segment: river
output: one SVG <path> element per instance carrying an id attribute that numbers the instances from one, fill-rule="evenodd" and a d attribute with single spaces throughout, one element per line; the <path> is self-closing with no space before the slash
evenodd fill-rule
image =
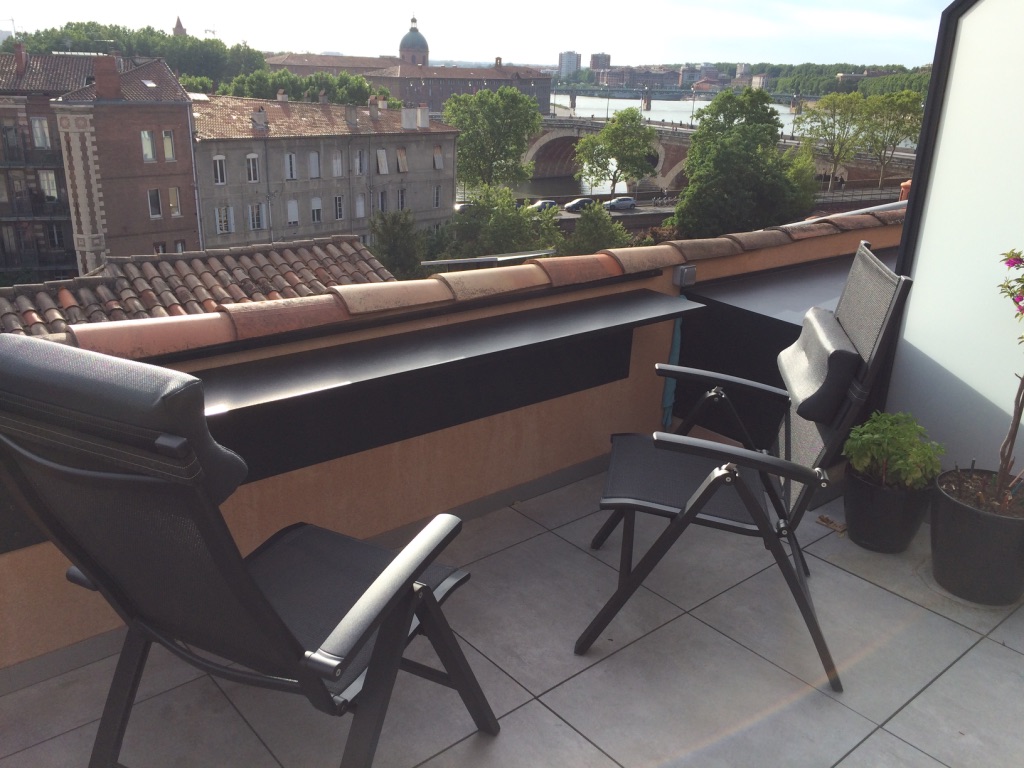
<path id="1" fill-rule="evenodd" d="M 592 188 L 570 177 L 564 178 L 533 180 L 516 188 L 516 196 L 534 199 L 549 197 L 580 196 L 595 194 L 611 194 L 610 185 L 606 183 Z M 697 122 L 696 113 L 708 105 L 708 101 L 686 99 L 682 101 L 652 101 L 652 109 L 641 113 L 652 121 L 672 122 L 689 125 Z M 609 99 L 577 95 L 575 113 L 576 117 L 604 119 L 623 109 L 641 106 L 639 99 Z M 779 114 L 785 134 L 791 134 L 794 117 L 788 104 L 772 104 Z M 568 95 L 552 95 L 552 114 L 568 116 L 570 112 Z M 626 194 L 627 190 L 624 181 L 617 185 L 616 193 Z"/>

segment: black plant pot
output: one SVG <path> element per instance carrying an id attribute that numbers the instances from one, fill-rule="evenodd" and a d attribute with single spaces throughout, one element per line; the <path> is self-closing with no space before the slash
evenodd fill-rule
<path id="1" fill-rule="evenodd" d="M 930 489 L 914 490 L 892 489 L 876 485 L 850 470 L 847 474 L 844 496 L 844 503 L 848 537 L 855 543 L 869 550 L 885 553 L 897 553 L 905 551 L 917 532 L 927 512 L 931 496 Z"/>
<path id="2" fill-rule="evenodd" d="M 933 500 L 931 534 L 933 576 L 938 584 L 951 593 L 966 600 L 988 605 L 1005 605 L 1015 603 L 1024 593 L 1024 519 L 1000 516 L 962 503 L 941 490 L 941 483 L 948 472 L 939 476 Z"/>

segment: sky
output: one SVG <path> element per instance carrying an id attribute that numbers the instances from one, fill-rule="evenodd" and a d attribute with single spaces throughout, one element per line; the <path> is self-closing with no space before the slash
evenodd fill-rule
<path id="1" fill-rule="evenodd" d="M 413 15 L 429 45 L 431 60 L 490 62 L 500 56 L 506 64 L 555 66 L 561 51 L 582 53 L 582 66 L 587 67 L 591 53 L 609 53 L 613 66 L 698 62 L 903 64 L 909 67 L 932 63 L 940 15 L 950 0 L 645 0 L 641 13 L 629 13 L 629 2 L 597 0 L 581 4 L 556 0 L 537 3 L 388 3 L 386 15 L 375 3 L 299 5 L 293 13 L 271 14 L 275 4 L 212 3 L 207 0 L 179 0 L 169 6 L 123 0 L 89 4 L 76 0 L 49 0 L 44 3 L 5 4 L 4 14 L 15 12 L 13 18 L 0 18 L 0 30 L 32 31 L 61 26 L 68 21 L 93 21 L 136 29 L 148 26 L 170 32 L 178 14 L 189 35 L 218 38 L 228 45 L 244 42 L 263 51 L 330 52 L 356 56 L 398 55 L 398 43 L 409 28 Z"/>

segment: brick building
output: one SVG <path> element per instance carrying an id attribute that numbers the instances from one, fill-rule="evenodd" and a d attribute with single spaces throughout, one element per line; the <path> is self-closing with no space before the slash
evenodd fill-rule
<path id="1" fill-rule="evenodd" d="M 373 98 L 364 106 L 211 96 L 194 102 L 196 179 L 205 249 L 323 237 L 342 231 L 367 239 L 371 217 L 376 211 L 409 210 L 420 228 L 438 225 L 450 218 L 455 194 L 455 129 L 429 119 L 426 108 L 388 109 Z"/>

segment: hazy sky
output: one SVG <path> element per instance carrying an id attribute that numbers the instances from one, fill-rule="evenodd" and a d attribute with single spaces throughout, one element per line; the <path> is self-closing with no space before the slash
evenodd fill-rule
<path id="1" fill-rule="evenodd" d="M 613 66 L 708 61 L 850 63 L 919 65 L 932 62 L 940 14 L 951 0 L 648 0 L 641 4 L 603 0 L 581 3 L 552 0 L 513 3 L 465 2 L 281 4 L 277 2 L 241 3 L 178 0 L 161 13 L 159 4 L 120 0 L 90 4 L 74 0 L 50 0 L 29 4 L 6 4 L 2 13 L 14 13 L 14 19 L 0 19 L 0 29 L 28 31 L 61 26 L 67 21 L 93 21 L 135 28 L 150 26 L 170 32 L 177 13 L 190 35 L 218 37 L 228 45 L 244 42 L 263 51 L 332 52 L 363 56 L 394 55 L 413 15 L 429 45 L 432 60 L 492 61 L 497 55 L 510 64 L 555 65 L 560 51 L 580 52 L 585 67 L 592 53 L 609 53 Z"/>

